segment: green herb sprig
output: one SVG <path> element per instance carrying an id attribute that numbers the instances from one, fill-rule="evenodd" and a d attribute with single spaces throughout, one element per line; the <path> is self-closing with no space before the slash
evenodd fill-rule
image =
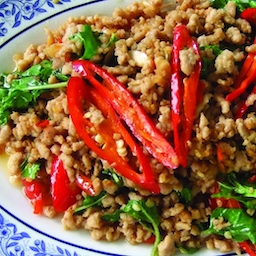
<path id="1" fill-rule="evenodd" d="M 28 157 L 26 157 L 26 158 L 22 163 L 20 166 L 21 170 L 21 174 L 23 178 L 28 178 L 34 180 L 36 177 L 38 172 L 39 172 L 41 165 L 40 163 L 29 163 L 28 161 Z"/>
<path id="2" fill-rule="evenodd" d="M 88 60 L 92 58 L 97 52 L 98 48 L 101 44 L 101 43 L 97 35 L 92 29 L 90 25 L 84 25 L 83 30 L 83 31 L 73 35 L 68 38 L 71 40 L 79 40 L 83 45 L 83 53 L 81 57 L 82 59 L 86 59 Z"/>
<path id="3" fill-rule="evenodd" d="M 211 213 L 210 227 L 206 230 L 202 232 L 202 235 L 206 235 L 215 234 L 231 238 L 238 242 L 241 242 L 249 240 L 254 244 L 256 244 L 256 220 L 245 212 L 244 209 L 238 208 L 233 209 L 231 208 L 217 208 Z M 214 219 L 218 219 L 222 217 L 226 221 L 230 224 L 221 229 L 216 229 L 214 225 Z"/>
<path id="4" fill-rule="evenodd" d="M 231 1 L 235 3 L 239 11 L 242 11 L 247 8 L 252 8 L 256 7 L 256 1 L 254 0 L 231 0 Z M 224 8 L 225 6 L 230 0 L 215 0 L 211 0 L 212 4 L 213 7 L 218 9 L 220 8 Z"/>
<path id="5" fill-rule="evenodd" d="M 157 256 L 158 254 L 158 245 L 161 241 L 161 236 L 159 227 L 160 223 L 160 216 L 159 216 L 157 208 L 155 204 L 149 200 L 130 200 L 122 209 L 118 209 L 117 211 L 112 214 L 106 214 L 102 216 L 102 219 L 107 221 L 114 222 L 119 220 L 120 219 L 120 215 L 121 213 L 125 213 L 131 216 L 137 220 L 139 221 L 139 223 L 152 232 L 155 236 L 155 241 L 153 247 L 151 251 L 151 256 Z"/>
<path id="6" fill-rule="evenodd" d="M 75 209 L 74 213 L 77 214 L 79 214 L 83 212 L 87 209 L 96 206 L 102 206 L 102 200 L 107 196 L 106 191 L 102 190 L 97 196 L 92 196 L 86 195 L 81 206 Z"/>
<path id="7" fill-rule="evenodd" d="M 51 61 L 45 60 L 40 63 L 36 65 L 32 66 L 27 70 L 23 72 L 17 72 L 10 73 L 15 78 L 10 82 L 8 82 L 8 77 L 10 74 L 6 73 L 0 74 L 0 125 L 6 124 L 12 111 L 25 110 L 34 105 L 41 94 L 48 90 L 53 89 L 59 88 L 67 86 L 67 81 L 69 77 L 62 74 L 60 70 L 53 70 Z M 48 81 L 49 77 L 53 75 L 61 82 L 53 84 L 49 84 Z"/>

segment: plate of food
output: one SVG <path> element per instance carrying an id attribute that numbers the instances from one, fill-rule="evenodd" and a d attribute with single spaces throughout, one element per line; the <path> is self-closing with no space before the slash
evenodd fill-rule
<path id="1" fill-rule="evenodd" d="M 96 255 L 133 256 L 168 256 L 186 254 L 217 256 L 242 254 L 255 255 L 256 228 L 256 118 L 255 114 L 256 86 L 256 46 L 255 42 L 256 16 L 256 6 L 254 1 L 181 0 L 177 1 L 147 0 L 101 0 L 80 2 L 76 0 L 11 1 L 7 0 L 0 3 L 0 160 L 0 255 L 9 256 L 90 256 Z"/>

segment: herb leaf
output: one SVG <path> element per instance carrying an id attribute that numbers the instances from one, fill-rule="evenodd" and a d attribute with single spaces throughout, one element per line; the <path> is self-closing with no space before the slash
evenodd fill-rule
<path id="1" fill-rule="evenodd" d="M 248 181 L 250 174 L 246 172 L 240 173 L 232 172 L 224 176 L 223 180 L 219 184 L 219 188 L 220 192 L 212 195 L 213 198 L 221 198 L 228 199 L 232 198 L 241 203 L 241 208 L 218 208 L 214 209 L 211 215 L 209 228 L 202 232 L 202 235 L 214 234 L 231 237 L 237 242 L 241 242 L 249 240 L 254 244 L 256 243 L 256 223 L 255 216 L 251 216 L 247 214 L 246 209 L 256 209 L 256 185 Z M 224 221 L 228 223 L 228 225 L 224 225 L 223 228 L 218 227 L 214 227 L 215 219 L 223 218 Z"/>
<path id="2" fill-rule="evenodd" d="M 104 174 L 108 176 L 118 187 L 123 187 L 123 180 L 121 176 L 116 173 L 113 169 L 104 169 L 102 172 L 102 174 Z"/>
<path id="3" fill-rule="evenodd" d="M 208 58 L 203 56 L 202 59 L 202 68 L 201 75 L 203 78 L 207 78 L 207 77 L 214 69 L 214 63 L 215 59 L 218 55 L 222 53 L 223 50 L 221 49 L 219 45 L 208 45 L 204 46 L 201 46 L 200 49 L 201 50 L 211 49 L 212 53 L 214 57 L 213 59 Z"/>
<path id="4" fill-rule="evenodd" d="M 186 254 L 192 254 L 196 253 L 199 249 L 195 247 L 190 247 L 184 246 L 180 244 L 177 244 L 177 246 L 179 249 L 181 253 Z"/>
<path id="5" fill-rule="evenodd" d="M 109 214 L 105 214 L 101 217 L 102 219 L 103 220 L 111 222 L 116 222 L 120 220 L 120 214 L 123 213 L 123 210 L 119 209 L 114 212 L 115 213 Z"/>
<path id="6" fill-rule="evenodd" d="M 182 190 L 177 192 L 179 199 L 179 200 L 182 204 L 189 205 L 191 203 L 192 197 L 192 193 L 190 188 L 186 187 L 185 186 Z"/>
<path id="7" fill-rule="evenodd" d="M 239 11 L 243 11 L 245 9 L 249 8 L 256 7 L 256 1 L 254 0 L 232 0 L 230 1 L 234 2 L 239 10 Z M 211 0 L 212 4 L 213 7 L 216 8 L 224 8 L 225 6 L 230 0 Z"/>
<path id="8" fill-rule="evenodd" d="M 207 46 L 202 46 L 199 48 L 203 50 L 207 49 L 211 49 L 212 50 L 212 54 L 215 56 L 216 56 L 220 55 L 223 51 L 220 47 L 219 45 L 205 45 Z"/>
<path id="9" fill-rule="evenodd" d="M 33 180 L 35 179 L 37 174 L 40 169 L 40 165 L 39 163 L 35 163 L 33 164 L 28 162 L 28 158 L 26 158 L 23 162 L 20 167 L 21 167 L 21 173 L 23 178 L 29 178 Z"/>
<path id="10" fill-rule="evenodd" d="M 60 71 L 52 69 L 52 62 L 45 60 L 40 63 L 31 67 L 27 70 L 23 72 L 14 72 L 10 74 L 6 73 L 0 74 L 0 124 L 6 124 L 12 111 L 26 109 L 31 106 L 35 104 L 38 97 L 47 90 L 62 87 L 66 87 L 69 76 L 62 75 Z M 49 84 L 48 80 L 51 75 L 55 75 L 59 79 L 60 83 L 53 84 Z M 8 81 L 8 75 L 12 75 L 15 77 L 10 84 Z"/>
<path id="11" fill-rule="evenodd" d="M 230 208 L 217 208 L 211 213 L 210 227 L 206 230 L 201 233 L 205 235 L 215 234 L 225 236 L 228 232 L 232 237 L 233 239 L 238 242 L 242 242 L 248 240 L 250 240 L 254 245 L 256 242 L 256 220 L 245 212 L 243 209 L 239 208 L 234 209 Z M 214 226 L 214 219 L 218 219 L 220 218 L 223 217 L 230 225 L 225 226 L 223 229 L 216 229 Z"/>
<path id="12" fill-rule="evenodd" d="M 73 35 L 68 38 L 71 40 L 77 39 L 83 44 L 84 52 L 81 58 L 84 59 L 91 59 L 97 52 L 97 50 L 101 43 L 96 35 L 92 30 L 91 26 L 89 25 L 84 25 L 83 30 L 83 31 Z"/>
<path id="13" fill-rule="evenodd" d="M 250 183 L 247 181 L 248 179 L 247 175 L 243 174 L 243 176 L 237 176 L 239 175 L 234 172 L 232 172 L 225 176 L 225 179 L 221 182 L 219 182 L 219 186 L 220 192 L 217 193 L 212 195 L 213 198 L 225 198 L 227 199 L 232 198 L 238 201 L 243 204 L 246 208 L 252 209 L 256 209 L 256 184 Z"/>
<path id="14" fill-rule="evenodd" d="M 96 196 L 92 196 L 86 195 L 86 196 L 82 204 L 82 206 L 81 206 L 77 208 L 76 208 L 74 212 L 78 214 L 79 213 L 83 212 L 85 210 L 94 206 L 101 206 L 102 201 L 106 196 L 106 191 L 102 190 L 100 194 Z"/>
<path id="15" fill-rule="evenodd" d="M 114 34 L 116 33 L 112 33 L 108 43 L 107 45 L 108 47 L 113 45 L 114 43 L 115 45 L 115 41 L 116 42 L 120 39 Z"/>
<path id="16" fill-rule="evenodd" d="M 141 226 L 142 225 L 149 230 L 155 235 L 155 241 L 151 252 L 151 256 L 157 256 L 158 254 L 158 244 L 159 244 L 161 240 L 161 236 L 159 227 L 160 223 L 160 216 L 159 216 L 157 208 L 155 204 L 149 200 L 145 201 L 146 200 L 130 200 L 125 206 L 124 208 L 120 209 L 119 209 L 112 214 L 106 214 L 102 216 L 102 219 L 107 221 L 114 222 L 118 221 L 120 219 L 120 215 L 121 213 L 125 213 L 131 216 L 140 222 Z"/>
<path id="17" fill-rule="evenodd" d="M 124 207 L 123 211 L 130 215 L 136 219 L 143 225 L 147 227 L 149 226 L 145 225 L 147 223 L 151 224 L 153 228 L 152 232 L 153 232 L 156 238 L 151 252 L 151 256 L 159 255 L 158 254 L 158 244 L 159 244 L 161 240 L 161 236 L 159 228 L 160 220 L 159 214 L 158 213 L 157 208 L 154 204 L 152 205 L 149 201 L 141 200 L 138 201 L 134 200 L 130 200 L 126 206 Z"/>

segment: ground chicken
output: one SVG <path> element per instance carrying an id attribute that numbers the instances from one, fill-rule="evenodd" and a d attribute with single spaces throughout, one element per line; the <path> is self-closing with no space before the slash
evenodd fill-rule
<path id="1" fill-rule="evenodd" d="M 75 106 L 70 106 L 68 91 L 66 87 L 48 91 L 40 95 L 36 104 L 26 109 L 14 109 L 8 118 L 8 122 L 0 127 L 0 149 L 9 155 L 8 165 L 11 183 L 20 185 L 25 180 L 31 183 L 31 177 L 24 177 L 23 167 L 27 161 L 29 165 L 40 164 L 40 170 L 36 175 L 36 180 L 42 182 L 48 198 L 52 192 L 50 185 L 52 172 L 52 162 L 55 155 L 59 158 L 67 175 L 68 188 L 79 192 L 74 196 L 75 203 L 68 206 L 61 218 L 64 229 L 71 230 L 86 229 L 95 240 L 115 241 L 119 239 L 124 239 L 133 245 L 151 241 L 154 236 L 153 228 L 159 227 L 162 241 L 157 245 L 159 256 L 171 256 L 177 252 L 178 248 L 192 250 L 199 248 L 217 249 L 222 252 L 239 251 L 239 245 L 226 233 L 223 237 L 212 234 L 206 237 L 201 237 L 201 228 L 207 226 L 212 212 L 210 195 L 216 190 L 218 177 L 233 172 L 245 175 L 254 174 L 256 162 L 256 141 L 255 94 L 248 91 L 231 103 L 225 97 L 235 90 L 235 83 L 248 53 L 255 54 L 256 49 L 253 43 L 252 28 L 249 22 L 240 18 L 236 4 L 230 0 L 223 9 L 215 9 L 209 0 L 178 0 L 175 5 L 167 4 L 160 0 L 152 0 L 134 3 L 124 9 L 117 8 L 111 16 L 94 15 L 90 16 L 72 17 L 54 31 L 46 27 L 47 41 L 39 45 L 30 45 L 24 53 L 17 53 L 14 57 L 17 71 L 23 71 L 43 60 L 50 60 L 53 68 L 63 75 L 80 77 L 72 67 L 72 61 L 81 57 L 85 47 L 74 35 L 82 31 L 87 24 L 91 27 L 100 44 L 90 61 L 101 66 L 121 83 L 125 90 L 145 113 L 146 119 L 133 120 L 128 124 L 119 112 L 115 118 L 124 128 L 102 137 L 102 131 L 107 132 L 111 130 L 105 125 L 114 122 L 109 120 L 109 112 L 102 110 L 100 104 L 92 104 L 91 96 L 80 101 L 82 111 L 81 126 L 75 126 L 69 110 L 77 110 Z M 145 120 L 174 148 L 174 153 L 178 152 L 177 142 L 175 132 L 179 135 L 179 143 L 185 139 L 187 165 L 171 168 L 157 158 L 157 153 L 166 154 L 171 152 L 160 152 L 152 153 L 151 143 L 159 138 L 152 138 Z M 194 41 L 199 45 L 200 53 L 195 53 L 194 47 L 185 46 L 179 53 L 180 67 L 177 71 L 172 63 L 174 28 L 181 24 L 185 25 Z M 195 95 L 192 91 L 190 78 L 194 73 L 195 69 L 201 62 L 202 68 Z M 159 186 L 159 194 L 153 193 L 144 187 L 137 184 L 138 178 L 143 186 L 152 173 L 154 183 Z M 51 218 L 58 214 L 49 201 L 42 209 L 42 214 Z M 140 109 L 125 109 L 133 103 L 123 100 L 122 111 L 133 117 Z M 191 130 L 182 125 L 194 109 L 193 101 L 197 101 Z M 131 175 L 136 178 L 123 177 L 115 168 L 118 164 L 123 166 L 123 172 L 130 164 Z M 230 223 L 217 217 L 213 222 L 217 230 L 230 227 Z M 175 92 L 177 97 L 172 97 L 175 78 L 172 74 L 179 74 L 182 87 Z M 244 100 L 248 111 L 236 119 L 239 103 Z M 179 119 L 178 130 L 172 121 L 179 96 L 181 103 L 177 111 Z M 116 97 L 106 101 L 114 112 L 120 98 Z M 10 73 L 5 80 L 8 84 L 18 77 L 17 73 Z M 129 202 L 145 202 L 146 211 L 136 204 L 130 208 Z M 58 82 L 58 76 L 53 74 L 47 79 L 50 84 Z M 108 79 L 102 79 L 95 75 L 96 80 L 108 88 Z M 143 128 L 139 136 L 133 123 L 140 123 Z M 90 138 L 84 139 L 78 131 L 82 129 Z M 113 155 L 120 156 L 110 164 L 108 160 Z M 250 209 L 246 212 L 255 218 L 255 211 Z M 147 141 L 144 146 L 142 137 L 145 132 Z M 180 134 L 186 134 L 188 130 L 192 133 L 186 138 Z M 223 206 L 221 200 L 216 200 L 217 206 Z M 152 227 L 149 220 L 156 221 Z M 88 84 L 88 91 L 94 86 Z M 145 166 L 140 165 L 142 158 Z M 177 154 L 170 158 L 177 159 Z"/>

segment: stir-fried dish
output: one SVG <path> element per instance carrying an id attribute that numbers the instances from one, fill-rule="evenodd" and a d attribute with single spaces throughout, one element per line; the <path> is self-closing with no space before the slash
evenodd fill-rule
<path id="1" fill-rule="evenodd" d="M 112 16 L 94 16 L 72 17 L 55 31 L 45 28 L 47 39 L 41 45 L 30 45 L 25 52 L 13 55 L 16 66 L 14 72 L 3 72 L 0 77 L 0 140 L 1 150 L 9 155 L 8 165 L 11 184 L 20 184 L 25 195 L 31 203 L 35 214 L 41 214 L 51 218 L 61 215 L 63 227 L 68 230 L 86 229 L 94 239 L 112 241 L 125 238 L 130 244 L 152 243 L 152 255 L 173 255 L 179 251 L 187 254 L 195 252 L 201 248 L 216 249 L 222 252 L 246 252 L 250 255 L 256 255 L 256 116 L 255 111 L 256 89 L 256 43 L 255 39 L 256 19 L 256 2 L 235 0 L 181 0 L 175 5 L 156 0 L 134 3 L 124 9 L 116 9 Z"/>

